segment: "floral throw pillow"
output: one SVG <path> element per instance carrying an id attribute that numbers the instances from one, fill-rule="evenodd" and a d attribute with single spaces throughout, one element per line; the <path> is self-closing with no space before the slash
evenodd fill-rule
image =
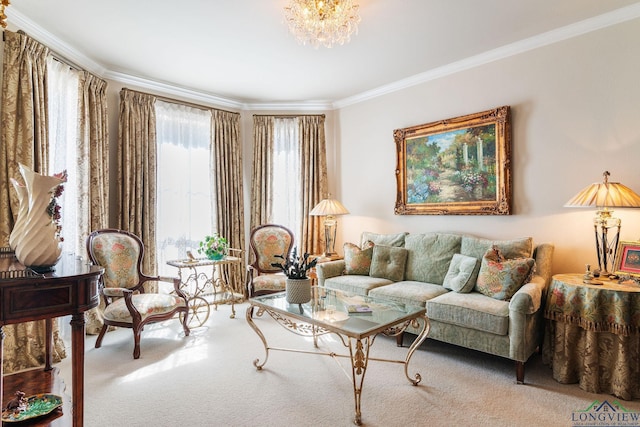
<path id="1" fill-rule="evenodd" d="M 475 286 L 475 290 L 485 295 L 495 299 L 508 301 L 523 285 L 529 281 L 534 271 L 535 261 L 531 258 L 504 259 L 499 249 L 495 245 L 485 253 L 482 261 L 477 281 Z"/>
<path id="2" fill-rule="evenodd" d="M 373 252 L 374 243 L 370 241 L 366 241 L 361 248 L 354 244 L 350 243 L 345 243 L 343 246 L 345 266 L 345 274 L 356 275 L 369 275 Z"/>

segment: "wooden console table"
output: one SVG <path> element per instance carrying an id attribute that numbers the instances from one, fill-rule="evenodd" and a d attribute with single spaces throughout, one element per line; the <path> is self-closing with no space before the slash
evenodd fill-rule
<path id="1" fill-rule="evenodd" d="M 543 347 L 543 361 L 552 366 L 554 379 L 562 383 L 579 383 L 580 388 L 588 392 L 612 394 L 627 401 L 640 397 L 640 366 L 638 362 L 640 355 L 640 286 L 620 284 L 614 281 L 602 280 L 602 285 L 593 285 L 583 284 L 583 274 L 555 274 L 547 292 L 545 312 L 546 324 L 545 341 Z"/>
<path id="2" fill-rule="evenodd" d="M 74 256 L 63 256 L 52 272 L 37 277 L 13 277 L 0 279 L 0 326 L 38 320 L 45 320 L 46 330 L 46 340 L 45 371 L 51 371 L 52 355 L 52 319 L 71 314 L 72 340 L 72 408 L 63 406 L 63 413 L 70 409 L 73 427 L 83 427 L 84 357 L 85 327 L 84 312 L 97 306 L 99 302 L 98 281 L 104 271 L 102 267 L 90 265 Z M 27 395 L 48 392 L 52 392 L 51 375 L 35 375 L 32 370 L 24 373 L 12 374 L 10 379 L 12 384 L 21 384 L 20 376 L 25 375 L 35 378 L 28 384 L 33 385 L 34 390 L 23 390 Z M 2 367 L 4 333 L 0 331 L 0 396 L 3 396 L 2 408 L 14 390 L 4 393 Z M 3 257 L 0 261 L 0 271 L 19 271 L 25 268 L 13 257 Z"/>

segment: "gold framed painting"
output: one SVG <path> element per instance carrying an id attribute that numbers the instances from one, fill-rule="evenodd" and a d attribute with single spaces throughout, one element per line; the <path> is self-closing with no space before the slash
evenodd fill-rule
<path id="1" fill-rule="evenodd" d="M 640 277 L 640 241 L 620 241 L 618 245 L 614 262 L 614 274 L 620 276 L 628 275 L 626 276 Z"/>
<path id="2" fill-rule="evenodd" d="M 402 129 L 394 130 L 397 159 L 396 173 L 397 189 L 395 215 L 511 215 L 511 130 L 509 105 L 494 109 Z"/>

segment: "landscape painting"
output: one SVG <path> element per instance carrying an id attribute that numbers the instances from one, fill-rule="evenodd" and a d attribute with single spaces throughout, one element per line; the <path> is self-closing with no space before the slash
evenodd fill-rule
<path id="1" fill-rule="evenodd" d="M 398 191 L 395 212 L 399 214 L 510 214 L 510 138 L 509 107 L 502 107 L 497 109 L 456 118 L 394 131 L 398 159 L 396 172 Z"/>

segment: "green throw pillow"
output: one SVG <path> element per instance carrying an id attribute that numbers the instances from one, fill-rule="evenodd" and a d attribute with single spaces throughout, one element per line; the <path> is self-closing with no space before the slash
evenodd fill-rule
<path id="1" fill-rule="evenodd" d="M 386 246 L 376 244 L 373 248 L 373 254 L 370 272 L 370 277 L 384 278 L 395 282 L 402 281 L 404 277 L 405 266 L 408 252 L 405 248 Z"/>
<path id="2" fill-rule="evenodd" d="M 352 243 L 345 243 L 343 246 L 345 266 L 345 274 L 354 275 L 369 275 L 372 260 L 374 244 L 370 241 L 368 241 L 363 244 L 363 249 Z"/>
<path id="3" fill-rule="evenodd" d="M 508 301 L 523 285 L 529 281 L 534 271 L 535 260 L 531 258 L 504 259 L 499 249 L 495 245 L 483 257 L 477 281 L 475 286 L 475 290 L 485 295 L 495 299 Z"/>
<path id="4" fill-rule="evenodd" d="M 478 259 L 460 254 L 454 254 L 450 263 L 448 271 L 444 279 L 443 287 L 450 290 L 461 293 L 468 293 L 473 289 L 475 284 L 471 279 Z"/>

